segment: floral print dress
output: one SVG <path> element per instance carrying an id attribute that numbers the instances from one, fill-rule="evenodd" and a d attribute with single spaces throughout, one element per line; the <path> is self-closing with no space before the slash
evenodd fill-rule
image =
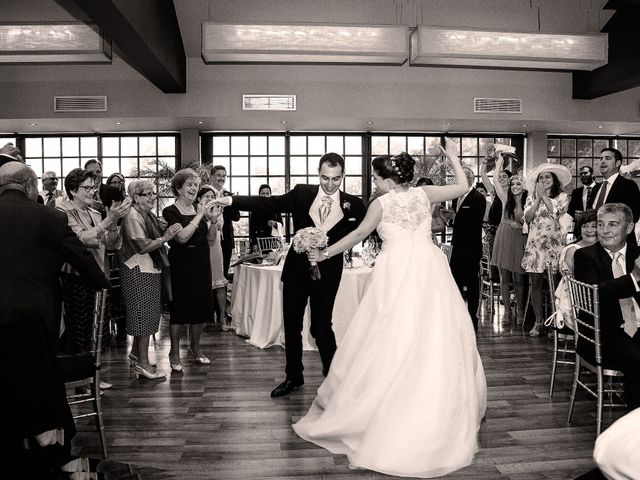
<path id="1" fill-rule="evenodd" d="M 526 273 L 544 273 L 547 264 L 551 264 L 552 268 L 557 271 L 560 254 L 564 248 L 565 240 L 562 234 L 559 219 L 567 210 L 569 200 L 567 194 L 562 192 L 555 198 L 550 198 L 553 209 L 549 211 L 545 203 L 541 201 L 529 226 L 529 231 L 521 266 Z M 533 195 L 529 195 L 526 201 L 524 209 L 525 215 L 532 208 L 533 200 Z"/>

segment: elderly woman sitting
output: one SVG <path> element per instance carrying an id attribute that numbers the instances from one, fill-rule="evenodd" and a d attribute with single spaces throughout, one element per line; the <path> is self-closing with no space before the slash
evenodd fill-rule
<path id="1" fill-rule="evenodd" d="M 80 240 L 92 253 L 104 273 L 108 272 L 106 249 L 119 249 L 121 239 L 117 223 L 128 211 L 130 204 L 129 200 L 114 203 L 103 220 L 98 211 L 92 208 L 94 193 L 97 187 L 95 175 L 89 171 L 77 167 L 68 173 L 65 179 L 65 189 L 69 199 L 61 203 L 59 208 L 66 212 L 69 225 Z M 79 353 L 91 350 L 91 330 L 95 299 L 95 290 L 85 282 L 69 264 L 65 264 L 62 269 L 61 278 L 65 312 L 64 319 L 69 341 L 67 347 L 70 353 Z"/>
<path id="2" fill-rule="evenodd" d="M 124 297 L 126 310 L 126 333 L 135 337 L 130 357 L 137 375 L 152 379 L 165 377 L 165 373 L 153 370 L 148 355 L 149 337 L 158 331 L 161 311 L 161 294 L 163 282 L 167 298 L 171 298 L 171 291 L 167 268 L 169 264 L 165 243 L 172 239 L 182 228 L 179 224 L 173 224 L 164 231 L 152 211 L 155 206 L 156 195 L 154 185 L 150 180 L 136 179 L 129 184 L 128 193 L 133 207 L 125 217 L 121 228 L 122 242 L 120 271 L 122 292 Z"/>

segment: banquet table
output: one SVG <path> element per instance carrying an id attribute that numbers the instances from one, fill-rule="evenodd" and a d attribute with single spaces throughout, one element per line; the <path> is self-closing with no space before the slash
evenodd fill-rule
<path id="1" fill-rule="evenodd" d="M 282 285 L 280 281 L 282 266 L 266 266 L 247 264 L 242 264 L 234 276 L 231 307 L 232 322 L 231 327 L 238 335 L 246 337 L 248 343 L 259 348 L 266 348 L 276 345 L 285 346 L 282 312 Z M 337 344 L 339 345 L 362 297 L 372 269 L 365 267 L 344 270 L 334 306 L 332 322 Z M 310 333 L 310 318 L 308 303 L 304 314 L 303 333 L 303 350 L 318 350 Z"/>

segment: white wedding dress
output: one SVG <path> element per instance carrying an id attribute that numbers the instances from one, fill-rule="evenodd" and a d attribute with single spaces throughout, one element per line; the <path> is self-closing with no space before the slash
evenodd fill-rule
<path id="1" fill-rule="evenodd" d="M 330 370 L 308 413 L 292 427 L 299 436 L 334 453 L 347 455 L 351 465 L 393 475 L 429 478 L 443 475 L 470 464 L 477 449 L 477 432 L 486 408 L 486 382 L 471 319 L 450 271 L 446 256 L 432 243 L 430 207 L 426 194 L 418 187 L 404 192 L 391 191 L 380 198 L 383 214 L 377 230 L 384 242 L 361 303 L 333 359 Z"/>

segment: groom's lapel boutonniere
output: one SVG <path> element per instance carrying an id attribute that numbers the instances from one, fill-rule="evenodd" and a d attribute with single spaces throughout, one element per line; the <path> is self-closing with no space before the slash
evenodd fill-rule
<path id="1" fill-rule="evenodd" d="M 351 203 L 347 201 L 346 201 L 342 203 L 342 209 L 346 211 L 348 211 L 350 208 L 351 207 Z"/>

